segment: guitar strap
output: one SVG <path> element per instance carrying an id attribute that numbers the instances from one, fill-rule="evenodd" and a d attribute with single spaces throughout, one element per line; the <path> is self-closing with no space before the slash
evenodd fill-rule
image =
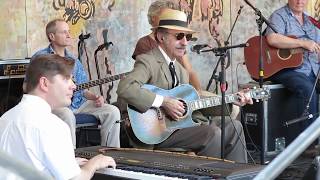
<path id="1" fill-rule="evenodd" d="M 313 24 L 318 28 L 320 29 L 320 22 L 318 21 L 314 18 L 310 16 L 308 16 L 309 19 L 312 23 Z"/>

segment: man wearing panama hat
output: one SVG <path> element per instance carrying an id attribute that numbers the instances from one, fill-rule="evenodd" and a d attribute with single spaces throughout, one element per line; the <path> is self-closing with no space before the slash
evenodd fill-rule
<path id="1" fill-rule="evenodd" d="M 159 24 L 155 30 L 155 38 L 158 44 L 158 48 L 155 48 L 148 52 L 137 56 L 135 61 L 134 68 L 126 78 L 120 81 L 117 92 L 120 99 L 133 106 L 140 112 L 145 112 L 154 107 L 161 107 L 170 118 L 174 121 L 180 121 L 185 111 L 184 104 L 176 98 L 167 96 L 162 96 L 142 87 L 145 84 L 150 84 L 160 88 L 168 90 L 173 88 L 180 84 L 189 84 L 189 78 L 185 69 L 175 61 L 181 58 L 185 53 L 188 42 L 192 37 L 194 31 L 188 27 L 186 14 L 177 10 L 165 9 L 159 17 Z M 190 149 L 198 155 L 216 157 L 220 157 L 221 143 L 221 131 L 219 127 L 212 122 L 209 126 L 208 119 L 203 116 L 200 111 L 195 111 L 192 115 L 192 120 L 201 124 L 200 126 L 189 127 L 177 130 L 165 140 L 158 144 L 154 144 L 155 148 L 179 148 Z M 247 154 L 231 123 L 226 123 L 226 132 L 225 141 L 226 147 L 225 158 L 239 162 L 247 162 Z M 244 142 L 243 130 L 240 122 L 236 121 L 234 123 L 235 127 L 240 134 L 243 144 Z M 248 99 L 241 96 L 241 104 L 247 103 Z"/>

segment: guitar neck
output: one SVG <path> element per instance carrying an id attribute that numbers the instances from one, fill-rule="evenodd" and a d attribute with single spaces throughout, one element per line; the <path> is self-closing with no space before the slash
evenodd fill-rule
<path id="1" fill-rule="evenodd" d="M 193 111 L 206 108 L 217 106 L 222 104 L 222 97 L 220 96 L 215 96 L 213 97 L 205 98 L 192 101 L 188 104 L 191 110 Z M 263 90 L 259 89 L 253 89 L 246 93 L 245 94 L 244 96 L 257 99 L 262 99 L 268 95 L 268 90 L 266 89 Z M 239 95 L 235 94 L 228 94 L 230 95 L 225 95 L 225 100 L 226 104 L 230 103 L 239 102 Z"/>
<path id="2" fill-rule="evenodd" d="M 189 102 L 189 106 L 191 109 L 193 111 L 206 108 L 211 107 L 217 106 L 222 104 L 222 98 L 221 96 L 217 96 L 215 97 L 205 98 L 196 100 Z M 235 94 L 225 95 L 225 100 L 226 104 L 236 102 L 238 101 L 238 96 Z"/>
<path id="3" fill-rule="evenodd" d="M 75 91 L 79 91 L 81 90 L 90 88 L 96 86 L 104 84 L 110 82 L 124 78 L 128 73 L 129 72 L 125 73 L 124 73 L 108 77 L 101 79 L 93 80 L 85 83 L 79 84 L 77 86 Z"/>

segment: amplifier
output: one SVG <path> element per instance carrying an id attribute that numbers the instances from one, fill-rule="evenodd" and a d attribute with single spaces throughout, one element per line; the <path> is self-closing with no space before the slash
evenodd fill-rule
<path id="1" fill-rule="evenodd" d="M 29 64 L 30 59 L 10 59 L 8 60 L 0 60 L 0 116 L 5 112 L 14 106 L 19 102 L 21 97 L 23 93 L 22 86 L 24 79 L 26 70 Z"/>
<path id="2" fill-rule="evenodd" d="M 0 60 L 0 78 L 8 78 L 11 76 L 20 76 L 25 75 L 25 73 L 30 61 L 29 59 L 10 59 L 6 60 Z"/>
<path id="3" fill-rule="evenodd" d="M 281 84 L 274 84 L 270 85 L 263 85 L 270 89 L 271 97 L 265 101 L 256 102 L 252 105 L 247 105 L 242 108 L 242 123 L 246 132 L 246 138 L 247 144 L 249 149 L 251 149 L 256 145 L 261 148 L 262 142 L 262 122 L 264 119 L 265 137 L 265 144 L 262 146 L 265 150 L 267 157 L 268 155 L 272 156 L 277 154 L 275 150 L 275 142 L 280 139 L 285 142 L 286 146 L 290 144 L 299 134 L 301 131 L 301 123 L 296 123 L 286 127 L 283 124 L 288 121 L 300 117 L 303 109 L 303 100 L 297 98 L 293 96 L 294 95 Z"/>

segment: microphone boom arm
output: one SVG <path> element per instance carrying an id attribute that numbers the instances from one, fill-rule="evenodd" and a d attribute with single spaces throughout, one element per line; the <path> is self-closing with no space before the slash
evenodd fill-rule
<path id="1" fill-rule="evenodd" d="M 198 51 L 201 52 L 213 52 L 215 53 L 220 52 L 224 52 L 228 50 L 228 49 L 239 48 L 243 47 L 247 47 L 250 45 L 247 43 L 244 43 L 236 45 L 221 47 L 214 48 L 202 50 Z"/>

